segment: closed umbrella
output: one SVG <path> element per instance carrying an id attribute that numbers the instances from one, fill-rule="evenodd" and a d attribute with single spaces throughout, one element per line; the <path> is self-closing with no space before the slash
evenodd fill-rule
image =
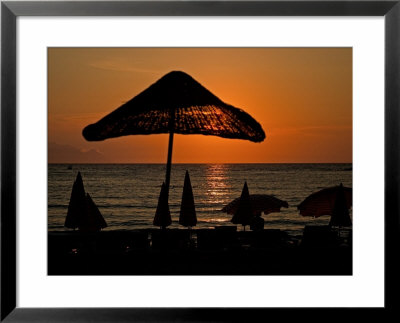
<path id="1" fill-rule="evenodd" d="M 100 211 L 95 203 L 92 199 L 89 193 L 86 194 L 87 210 L 88 214 L 87 221 L 85 228 L 88 231 L 99 231 L 102 229 L 107 227 L 107 224 Z"/>
<path id="2" fill-rule="evenodd" d="M 180 211 L 179 224 L 190 228 L 197 225 L 197 220 L 194 199 L 191 183 L 188 170 L 186 171 L 182 196 L 181 207 Z"/>
<path id="3" fill-rule="evenodd" d="M 73 190 L 72 188 L 70 203 L 69 203 L 67 215 L 64 226 L 66 227 L 76 229 L 77 227 L 80 231 L 91 232 L 99 231 L 107 226 L 106 222 L 98 208 L 92 199 L 89 193 L 85 193 L 83 182 L 80 172 L 78 172 L 77 177 L 73 185 Z"/>
<path id="4" fill-rule="evenodd" d="M 71 193 L 70 200 L 64 226 L 68 228 L 75 229 L 81 226 L 83 220 L 86 216 L 86 195 L 81 174 L 79 171 L 74 182 Z"/>
<path id="5" fill-rule="evenodd" d="M 161 189 L 155 216 L 153 220 L 153 225 L 158 226 L 163 229 L 164 229 L 172 223 L 170 212 L 168 204 L 168 200 L 165 183 L 163 182 Z"/>
<path id="6" fill-rule="evenodd" d="M 247 187 L 247 182 L 245 182 L 239 201 L 238 206 L 232 217 L 231 222 L 235 224 L 239 224 L 243 225 L 245 231 L 245 226 L 251 224 L 252 220 L 254 216 L 250 200 L 248 186 Z"/>
<path id="7" fill-rule="evenodd" d="M 223 102 L 186 73 L 178 71 L 173 71 L 164 76 L 148 88 L 94 124 L 89 125 L 83 129 L 83 137 L 89 141 L 98 141 L 128 135 L 139 135 L 169 133 L 169 141 L 165 184 L 166 188 L 167 200 L 169 191 L 173 140 L 174 133 L 183 134 L 196 134 L 211 135 L 234 139 L 243 139 L 261 143 L 265 138 L 265 134 L 260 124 L 244 111 Z"/>
<path id="8" fill-rule="evenodd" d="M 329 225 L 331 226 L 346 227 L 350 226 L 352 225 L 349 213 L 349 208 L 346 201 L 346 197 L 344 192 L 343 185 L 341 184 L 338 190 L 337 194 L 333 208 Z"/>
<path id="9" fill-rule="evenodd" d="M 349 214 L 349 210 L 352 205 L 352 188 L 345 187 L 341 184 L 340 185 L 323 189 L 313 193 L 310 195 L 302 202 L 298 205 L 298 209 L 301 215 L 306 216 L 319 217 L 325 215 L 331 215 L 330 226 L 351 226 L 351 220 Z"/>

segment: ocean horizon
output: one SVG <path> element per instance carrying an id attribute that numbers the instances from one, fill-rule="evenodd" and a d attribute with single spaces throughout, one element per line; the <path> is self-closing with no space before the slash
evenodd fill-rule
<path id="1" fill-rule="evenodd" d="M 272 195 L 287 202 L 289 207 L 277 212 L 262 216 L 265 222 L 264 228 L 281 229 L 292 235 L 301 235 L 305 225 L 327 225 L 331 216 L 322 216 L 318 218 L 302 217 L 296 208 L 308 195 L 323 188 L 342 184 L 347 187 L 352 187 L 352 163 L 218 163 L 214 164 L 204 163 L 176 163 L 172 165 L 169 204 L 172 220 L 171 228 L 185 228 L 178 223 L 184 178 L 187 169 L 190 176 L 196 209 L 198 229 L 226 225 L 233 225 L 230 221 L 232 216 L 221 211 L 222 208 L 235 198 L 240 197 L 244 183 L 247 182 L 250 194 L 265 194 Z M 53 163 L 48 165 L 48 231 L 72 230 L 64 227 L 64 223 L 67 212 L 73 184 L 79 170 L 81 174 L 86 192 L 90 194 L 109 226 L 103 230 L 129 230 L 155 228 L 152 223 L 157 206 L 161 185 L 165 179 L 165 163 L 121 163 L 99 164 Z M 238 225 L 238 230 L 243 229 Z"/>

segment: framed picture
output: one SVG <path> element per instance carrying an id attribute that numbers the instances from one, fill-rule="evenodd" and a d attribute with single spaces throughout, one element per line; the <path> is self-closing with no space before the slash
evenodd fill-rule
<path id="1" fill-rule="evenodd" d="M 5 0 L 2 4 L 2 86 L 1 309 L 1 321 L 25 321 L 228 321 L 289 307 L 294 316 L 302 315 L 300 308 L 334 308 L 333 316 L 345 308 L 375 308 L 377 314 L 395 310 L 394 290 L 398 287 L 397 269 L 398 205 L 398 157 L 399 5 L 397 1 L 317 1 L 310 2 L 234 1 L 19 2 Z M 250 295 L 244 301 L 239 295 Z"/>
<path id="2" fill-rule="evenodd" d="M 328 48 L 178 47 L 94 48 L 48 47 L 48 231 L 48 275 L 150 275 L 352 275 L 351 236 L 352 176 L 352 48 Z M 91 115 L 108 108 L 107 96 L 125 83 L 127 87 L 122 97 L 129 97 L 128 101 L 96 123 Z M 220 93 L 229 88 L 224 100 L 240 102 L 229 93 L 241 93 L 246 103 L 246 111 L 224 103 L 205 87 L 207 82 Z M 332 254 L 330 250 L 339 231 L 329 229 L 329 224 L 340 227 L 339 248 Z M 96 105 L 92 103 L 93 95 L 99 96 L 102 91 L 98 86 L 109 89 Z M 283 102 L 281 89 L 286 87 L 285 92 L 293 93 L 293 99 Z M 296 120 L 300 116 L 310 115 L 307 128 Z M 336 196 L 341 196 L 340 211 L 332 212 Z M 315 256 L 313 244 L 324 250 L 324 256 Z M 280 123 L 284 114 L 286 126 L 274 128 L 273 123 Z M 85 85 L 92 79 L 96 79 L 89 94 Z M 73 108 L 81 90 L 79 111 Z M 316 112 L 309 111 L 313 105 L 323 117 L 317 119 Z M 84 151 L 72 148 L 80 145 L 89 143 Z M 269 91 L 257 99 L 257 89 Z M 67 75 L 62 70 L 73 70 L 77 65 L 81 68 Z M 290 86 L 282 75 L 291 76 Z M 321 126 L 325 120 L 330 120 L 330 126 Z M 117 79 L 128 74 L 129 80 Z M 323 229 L 324 239 L 317 238 Z M 315 145 L 320 146 L 319 150 L 309 149 Z M 184 71 L 173 71 L 177 65 Z M 155 82 L 142 92 L 149 82 Z M 298 150 L 299 141 L 305 144 Z M 140 101 L 146 96 L 150 102 Z M 132 92 L 139 93 L 133 99 Z M 333 90 L 335 98 L 329 97 Z"/>

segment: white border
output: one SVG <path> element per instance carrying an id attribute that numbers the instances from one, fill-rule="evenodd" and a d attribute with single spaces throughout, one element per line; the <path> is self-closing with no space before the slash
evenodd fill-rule
<path id="1" fill-rule="evenodd" d="M 384 109 L 384 22 L 383 17 L 371 18 L 305 18 L 237 17 L 213 18 L 188 17 L 160 18 L 90 18 L 66 17 L 60 18 L 18 17 L 18 53 L 17 170 L 18 288 L 18 307 L 189 307 L 304 307 L 383 307 L 384 301 Z M 354 97 L 353 153 L 354 265 L 354 275 L 345 277 L 248 276 L 196 277 L 113 276 L 109 277 L 46 277 L 47 195 L 47 115 L 46 50 L 47 46 L 120 47 L 164 46 L 267 47 L 353 47 Z"/>

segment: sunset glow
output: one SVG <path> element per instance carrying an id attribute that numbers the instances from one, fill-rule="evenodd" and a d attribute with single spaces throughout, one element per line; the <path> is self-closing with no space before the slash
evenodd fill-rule
<path id="1" fill-rule="evenodd" d="M 224 102 L 245 111 L 260 123 L 266 134 L 266 139 L 260 143 L 236 139 L 227 139 L 214 136 L 175 134 L 172 163 L 319 163 L 352 162 L 352 48 L 49 48 L 48 53 L 48 121 L 49 163 L 165 163 L 167 158 L 168 134 L 150 135 L 135 135 L 94 142 L 86 141 L 82 135 L 83 128 L 97 121 L 116 109 L 171 71 L 178 70 L 187 73 Z"/>

